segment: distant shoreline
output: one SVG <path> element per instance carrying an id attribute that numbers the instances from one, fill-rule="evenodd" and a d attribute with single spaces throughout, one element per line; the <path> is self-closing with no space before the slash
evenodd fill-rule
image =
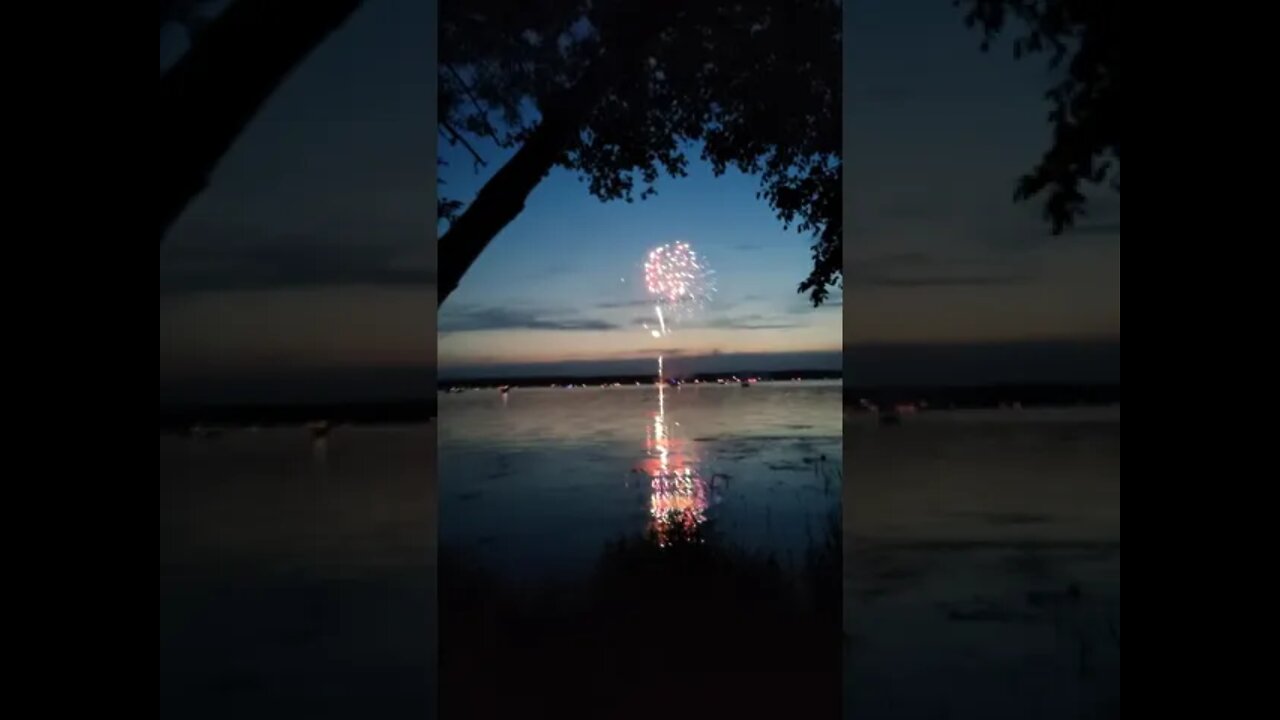
<path id="1" fill-rule="evenodd" d="M 437 399 L 432 398 L 387 402 L 319 403 L 297 404 L 205 404 L 161 405 L 160 426 L 162 431 L 186 432 L 198 427 L 216 428 L 297 426 L 315 422 L 372 426 L 429 422 L 437 416 Z M 845 386 L 842 391 L 845 408 L 854 409 L 868 405 L 883 407 L 908 404 L 920 410 L 981 409 L 1015 406 L 1028 407 L 1069 407 L 1114 405 L 1120 402 L 1120 385 L 1040 384 L 1009 384 L 978 386 L 895 386 L 873 387 Z M 588 385 L 653 383 L 652 376 L 621 376 L 614 378 L 547 378 L 441 382 L 439 392 L 446 392 L 451 388 L 493 389 L 502 385 L 544 387 L 555 385 Z M 759 377 L 763 379 L 839 379 L 839 373 L 810 372 L 742 374 L 737 377 Z"/>
<path id="2" fill-rule="evenodd" d="M 656 379 L 656 373 L 638 374 L 583 376 L 535 376 L 494 378 L 490 377 L 438 380 L 438 390 L 445 391 L 454 388 L 495 388 L 503 386 L 516 387 L 541 387 L 575 385 L 594 386 L 618 384 L 628 385 L 653 383 Z M 754 378 L 765 380 L 791 380 L 797 378 L 804 380 L 838 380 L 842 378 L 842 372 L 838 370 L 785 370 L 764 372 L 746 371 L 685 374 L 673 376 L 683 382 L 693 382 L 698 379 L 704 382 L 714 382 L 718 379 L 731 380 Z"/>
<path id="3" fill-rule="evenodd" d="M 844 402 L 846 406 L 862 407 L 864 399 L 869 404 L 881 407 L 908 404 L 922 410 L 983 409 L 1013 406 L 1030 407 L 1055 407 L 1108 406 L 1120 403 L 1120 385 L 1042 384 L 1003 384 L 976 386 L 918 386 L 844 387 Z"/>

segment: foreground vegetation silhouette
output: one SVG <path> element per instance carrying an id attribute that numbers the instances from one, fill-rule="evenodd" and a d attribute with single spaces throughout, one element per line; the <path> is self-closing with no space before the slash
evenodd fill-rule
<path id="1" fill-rule="evenodd" d="M 724 545 L 711 532 L 668 538 L 663 548 L 654 536 L 623 539 L 607 547 L 591 575 L 581 583 L 543 584 L 531 590 L 505 583 L 448 547 L 439 552 L 441 713 L 448 718 L 481 717 L 761 717 L 778 713 L 808 718 L 838 718 L 841 704 L 841 542 L 839 516 L 832 516 L 823 536 L 813 540 L 804 562 L 787 568 L 772 558 Z"/>

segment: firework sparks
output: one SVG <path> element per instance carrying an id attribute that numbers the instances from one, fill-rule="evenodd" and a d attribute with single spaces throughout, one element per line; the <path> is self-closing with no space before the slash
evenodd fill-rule
<path id="1" fill-rule="evenodd" d="M 681 241 L 662 245 L 650 251 L 644 265 L 646 289 L 654 299 L 658 328 L 649 330 L 654 337 L 662 337 L 669 333 L 671 321 L 687 316 L 699 308 L 707 301 L 714 290 L 713 275 L 705 263 L 687 243 Z"/>

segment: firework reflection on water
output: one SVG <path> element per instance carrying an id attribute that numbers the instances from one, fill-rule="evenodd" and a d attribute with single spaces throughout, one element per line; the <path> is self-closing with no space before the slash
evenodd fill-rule
<path id="1" fill-rule="evenodd" d="M 697 532 L 706 521 L 716 488 L 704 479 L 698 469 L 697 460 L 687 444 L 674 434 L 665 414 L 665 386 L 658 384 L 658 410 L 654 415 L 646 437 L 647 458 L 642 466 L 650 481 L 650 514 L 649 529 L 661 548 L 678 541 L 701 541 Z"/>

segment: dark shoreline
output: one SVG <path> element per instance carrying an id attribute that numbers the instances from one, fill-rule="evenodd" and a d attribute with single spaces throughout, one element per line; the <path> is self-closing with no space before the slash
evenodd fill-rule
<path id="1" fill-rule="evenodd" d="M 1031 407 L 1055 407 L 1108 406 L 1120 403 L 1120 385 L 1032 384 L 1007 384 L 979 386 L 920 386 L 844 387 L 844 405 L 860 407 L 863 400 L 880 407 L 911 403 L 921 409 L 945 410 L 950 409 L 986 409 L 1012 406 Z"/>
<path id="2" fill-rule="evenodd" d="M 653 383 L 656 379 L 655 373 L 639 374 L 584 376 L 536 376 L 491 378 L 486 377 L 438 380 L 438 390 L 445 391 L 454 388 L 495 388 L 503 386 L 518 387 L 541 387 L 575 385 L 596 386 L 618 384 L 628 385 Z M 683 374 L 676 378 L 682 382 L 716 382 L 719 378 L 728 381 L 733 379 L 756 378 L 763 380 L 790 380 L 798 378 L 804 380 L 837 380 L 842 378 L 841 371 L 815 370 L 789 370 L 761 372 L 745 371 Z"/>
<path id="3" fill-rule="evenodd" d="M 437 398 L 394 402 L 328 403 L 281 405 L 208 404 L 196 405 L 161 405 L 160 426 L 162 431 L 185 432 L 197 426 L 220 428 L 294 426 L 315 422 L 361 425 L 387 425 L 425 423 L 437 416 Z M 911 403 L 921 410 L 986 409 L 1014 406 L 1029 407 L 1068 407 L 1113 405 L 1120 403 L 1120 385 L 1022 384 L 985 386 L 945 386 L 843 387 L 843 400 L 846 407 L 856 410 L 866 404 L 882 407 Z M 455 381 L 440 384 L 441 392 L 453 388 L 494 388 L 500 385 L 546 387 L 553 384 L 628 384 L 654 382 L 652 377 L 627 376 L 615 378 L 538 378 L 534 381 L 517 379 L 482 381 L 488 385 L 466 384 Z M 806 373 L 767 373 L 751 376 L 765 379 L 838 379 L 840 375 L 810 371 Z"/>

